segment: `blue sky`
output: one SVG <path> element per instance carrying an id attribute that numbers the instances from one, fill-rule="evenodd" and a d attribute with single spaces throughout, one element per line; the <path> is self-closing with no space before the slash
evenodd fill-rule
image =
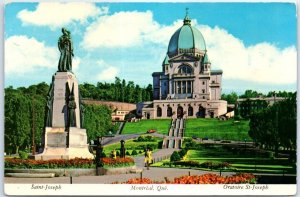
<path id="1" fill-rule="evenodd" d="M 250 89 L 266 92 L 273 90 L 279 90 L 296 91 L 297 71 L 296 30 L 296 6 L 291 3 L 134 3 L 10 3 L 5 6 L 5 31 L 4 35 L 5 49 L 5 86 L 27 86 L 44 81 L 50 83 L 52 75 L 57 69 L 59 54 L 57 47 L 57 40 L 61 33 L 61 27 L 65 27 L 72 32 L 75 54 L 73 69 L 80 83 L 113 82 L 115 75 L 122 79 L 130 80 L 142 86 L 152 83 L 152 72 L 161 71 L 161 64 L 166 54 L 169 40 L 174 32 L 181 27 L 185 12 L 185 8 L 189 7 L 189 15 L 192 20 L 192 25 L 199 29 L 203 35 L 207 45 L 208 54 L 212 63 L 212 69 L 223 69 L 223 92 L 228 93 L 232 91 L 241 92 Z"/>

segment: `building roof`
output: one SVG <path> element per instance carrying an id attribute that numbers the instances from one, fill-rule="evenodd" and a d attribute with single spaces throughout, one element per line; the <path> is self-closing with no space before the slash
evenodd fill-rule
<path id="1" fill-rule="evenodd" d="M 211 70 L 211 74 L 222 74 L 223 72 L 223 70 Z"/>
<path id="2" fill-rule="evenodd" d="M 168 48 L 168 53 L 173 53 L 177 51 L 179 49 L 196 49 L 204 51 L 206 50 L 206 46 L 205 41 L 203 36 L 199 30 L 191 26 L 191 21 L 188 15 L 188 14 L 184 17 L 183 26 L 178 29 L 172 36 L 169 43 Z"/>
<path id="3" fill-rule="evenodd" d="M 205 53 L 203 61 L 204 64 L 210 64 L 211 63 L 208 57 L 207 53 Z"/>
<path id="4" fill-rule="evenodd" d="M 163 75 L 163 72 L 154 72 L 153 71 L 152 76 L 158 76 Z"/>
<path id="5" fill-rule="evenodd" d="M 165 65 L 169 64 L 169 59 L 168 55 L 166 55 L 163 61 L 163 65 Z"/>

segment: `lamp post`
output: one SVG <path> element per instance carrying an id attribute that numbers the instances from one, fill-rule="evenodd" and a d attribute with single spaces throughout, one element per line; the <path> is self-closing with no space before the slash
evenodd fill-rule
<path id="1" fill-rule="evenodd" d="M 36 122 L 35 117 L 35 100 L 33 96 L 32 101 L 32 155 L 35 155 L 36 148 L 35 141 L 35 124 L 36 126 L 35 122 L 36 124 L 35 120 Z"/>
<path id="2" fill-rule="evenodd" d="M 102 136 L 98 136 L 97 138 L 96 145 L 97 145 L 96 150 L 96 174 L 98 177 L 99 173 L 98 168 L 101 167 L 101 157 L 103 149 L 102 146 Z"/>
<path id="3" fill-rule="evenodd" d="M 103 155 L 103 153 L 102 155 L 103 151 L 102 142 L 105 137 L 114 137 L 111 133 L 110 131 L 110 135 L 102 136 L 97 136 L 96 146 L 97 144 L 96 153 L 96 175 L 99 175 L 98 168 L 99 167 L 101 167 L 102 166 L 101 159 Z"/>

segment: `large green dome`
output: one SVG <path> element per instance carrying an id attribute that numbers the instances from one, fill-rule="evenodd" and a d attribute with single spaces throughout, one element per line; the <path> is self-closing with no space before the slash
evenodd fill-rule
<path id="1" fill-rule="evenodd" d="M 172 36 L 169 43 L 168 48 L 168 54 L 172 56 L 172 54 L 177 54 L 180 49 L 194 49 L 197 51 L 205 53 L 206 49 L 206 46 L 205 41 L 200 31 L 197 29 L 191 26 L 190 21 L 191 21 L 187 15 L 184 20 L 184 22 L 183 26 L 178 29 Z"/>

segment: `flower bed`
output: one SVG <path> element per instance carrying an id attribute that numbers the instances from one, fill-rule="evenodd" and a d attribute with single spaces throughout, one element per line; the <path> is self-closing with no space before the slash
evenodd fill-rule
<path id="1" fill-rule="evenodd" d="M 72 168 L 95 168 L 95 165 L 94 160 L 90 159 L 86 159 L 78 158 L 67 160 L 62 159 L 42 160 L 23 159 L 11 158 L 6 158 L 4 164 L 5 162 L 5 168 L 16 169 L 45 169 Z"/>
<path id="2" fill-rule="evenodd" d="M 95 161 L 92 159 L 86 159 L 78 158 L 67 160 L 63 159 L 41 160 L 26 159 L 10 158 L 6 158 L 4 164 L 5 162 L 5 168 L 10 169 L 49 169 L 70 168 L 95 168 L 96 166 Z M 130 157 L 121 158 L 117 157 L 116 159 L 110 158 L 102 158 L 101 161 L 103 165 L 102 167 L 107 168 L 112 168 L 125 167 L 134 166 L 134 160 Z"/>
<path id="3" fill-rule="evenodd" d="M 173 184 L 237 184 L 252 183 L 256 183 L 256 178 L 253 174 L 245 173 L 241 173 L 243 174 L 239 174 L 231 176 L 227 176 L 225 177 L 214 174 L 209 174 L 190 176 L 184 176 L 176 178 L 175 177 L 173 181 L 168 181 L 170 180 L 160 182 L 151 180 L 151 179 L 146 178 L 142 178 L 142 179 L 138 178 L 130 179 L 125 182 L 120 183 L 123 184 Z M 112 184 L 116 184 L 119 182 L 115 182 Z"/>
<path id="4" fill-rule="evenodd" d="M 133 158 L 129 157 L 122 158 L 118 157 L 116 159 L 112 158 L 110 158 L 104 157 L 106 158 L 101 158 L 101 162 L 104 168 L 112 168 L 125 167 L 134 166 L 135 164 Z"/>

